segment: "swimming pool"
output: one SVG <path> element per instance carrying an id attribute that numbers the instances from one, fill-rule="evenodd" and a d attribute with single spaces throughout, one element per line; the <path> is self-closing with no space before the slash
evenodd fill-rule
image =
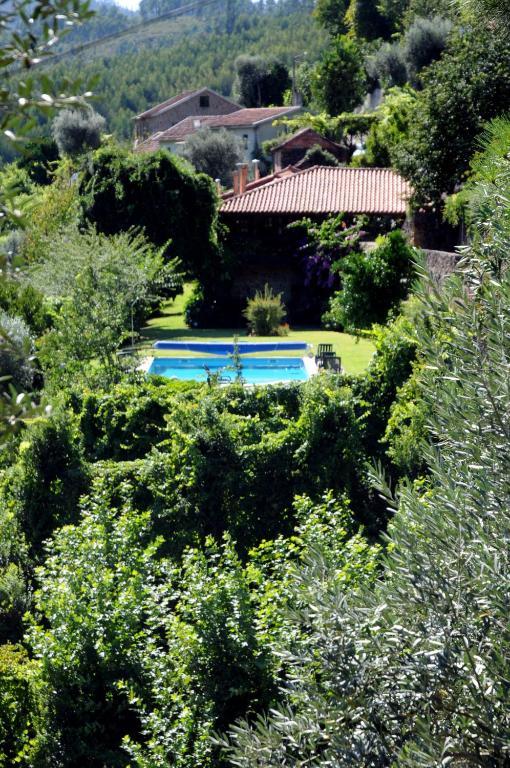
<path id="1" fill-rule="evenodd" d="M 222 380 L 235 382 L 236 373 L 232 368 L 232 360 L 228 357 L 220 357 L 168 358 L 160 357 L 153 359 L 148 369 L 148 373 L 181 380 L 207 381 L 209 369 L 211 374 L 219 374 Z M 247 384 L 266 384 L 286 382 L 304 382 L 311 376 L 303 358 L 283 357 L 271 358 L 242 358 L 242 377 Z"/>

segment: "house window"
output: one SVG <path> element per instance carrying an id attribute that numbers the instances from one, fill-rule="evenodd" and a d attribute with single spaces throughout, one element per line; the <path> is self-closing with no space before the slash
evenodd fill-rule
<path id="1" fill-rule="evenodd" d="M 248 149 L 248 142 L 249 138 L 248 134 L 244 134 L 243 137 L 244 150 Z"/>
<path id="2" fill-rule="evenodd" d="M 200 108 L 204 108 L 205 109 L 210 107 L 210 104 L 209 95 L 201 95 L 199 98 L 199 104 Z"/>

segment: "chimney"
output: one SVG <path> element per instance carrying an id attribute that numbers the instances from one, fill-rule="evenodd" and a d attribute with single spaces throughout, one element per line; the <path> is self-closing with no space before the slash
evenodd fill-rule
<path id="1" fill-rule="evenodd" d="M 237 166 L 240 180 L 239 185 L 239 194 L 243 194 L 246 190 L 246 186 L 248 181 L 248 163 L 236 163 Z"/>
<path id="2" fill-rule="evenodd" d="M 252 160 L 253 170 L 253 178 L 256 182 L 260 177 L 260 168 L 259 161 L 258 159 L 254 159 Z"/>
<path id="3" fill-rule="evenodd" d="M 215 178 L 215 183 L 218 195 L 219 196 L 221 197 L 223 191 L 221 181 L 219 178 Z"/>
<path id="4" fill-rule="evenodd" d="M 233 190 L 234 196 L 238 196 L 240 193 L 240 170 L 237 170 L 233 172 Z"/>

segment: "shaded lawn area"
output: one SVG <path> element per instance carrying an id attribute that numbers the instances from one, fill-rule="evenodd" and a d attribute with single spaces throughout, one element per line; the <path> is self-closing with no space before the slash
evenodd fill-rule
<path id="1" fill-rule="evenodd" d="M 246 328 L 236 329 L 197 329 L 186 326 L 183 313 L 186 300 L 191 290 L 191 285 L 186 285 L 184 294 L 179 296 L 173 301 L 167 302 L 163 307 L 161 314 L 151 319 L 141 332 L 142 336 L 141 346 L 151 345 L 158 340 L 191 341 L 224 340 L 233 340 L 234 336 L 238 336 L 240 340 L 255 341 L 277 340 L 275 337 L 248 336 Z M 315 327 L 297 327 L 290 330 L 288 335 L 280 337 L 282 341 L 305 341 L 313 345 L 312 354 L 320 343 L 331 343 L 342 360 L 342 366 L 348 374 L 360 374 L 366 369 L 374 351 L 374 346 L 370 340 L 339 332 L 323 330 Z M 182 352 L 170 350 L 152 350 L 151 355 L 168 357 L 182 356 Z M 294 351 L 272 353 L 278 356 L 288 356 L 295 357 L 298 353 Z M 203 353 L 186 352 L 186 356 L 203 356 Z M 259 353 L 253 356 L 267 356 L 269 353 Z"/>

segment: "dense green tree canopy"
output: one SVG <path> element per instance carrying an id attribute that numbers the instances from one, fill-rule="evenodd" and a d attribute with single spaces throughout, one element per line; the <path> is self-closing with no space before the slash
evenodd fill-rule
<path id="1" fill-rule="evenodd" d="M 269 58 L 261 56 L 250 56 L 242 55 L 235 60 L 236 80 L 233 87 L 235 94 L 243 105 L 250 108 L 283 104 L 283 94 L 291 86 L 288 69 L 282 62 L 274 58 Z"/>
<path id="2" fill-rule="evenodd" d="M 316 99 L 324 109 L 332 115 L 337 115 L 343 112 L 349 112 L 361 104 L 366 88 L 366 79 L 361 50 L 357 42 L 348 36 L 340 36 L 335 39 L 330 47 L 323 56 L 316 70 L 313 91 Z"/>
<path id="3" fill-rule="evenodd" d="M 106 147 L 99 150 L 84 164 L 80 184 L 84 218 L 105 234 L 114 234 L 134 228 L 142 229 L 149 240 L 157 246 L 168 246 L 169 255 L 179 258 L 187 274 L 204 279 L 214 277 L 218 256 L 215 228 L 217 207 L 217 195 L 213 180 L 203 174 L 195 174 L 185 162 L 165 151 L 138 155 L 116 147 Z"/>
<path id="4" fill-rule="evenodd" d="M 477 28 L 456 36 L 440 61 L 434 64 L 423 77 L 424 89 L 418 98 L 411 118 L 409 134 L 396 153 L 397 166 L 413 184 L 416 203 L 439 202 L 443 194 L 453 192 L 465 179 L 471 157 L 477 148 L 477 141 L 486 121 L 510 108 L 510 47 L 505 35 Z"/>

